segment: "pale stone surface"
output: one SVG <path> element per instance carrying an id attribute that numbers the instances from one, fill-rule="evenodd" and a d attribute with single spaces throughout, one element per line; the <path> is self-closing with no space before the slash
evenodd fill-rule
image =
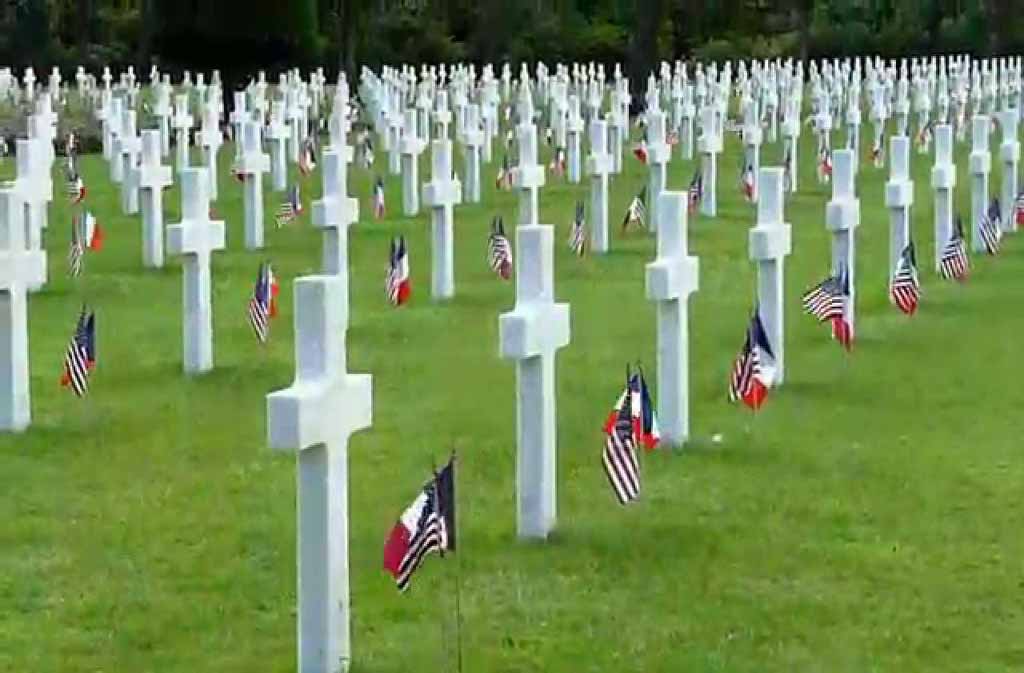
<path id="1" fill-rule="evenodd" d="M 26 248 L 31 251 L 43 250 L 43 278 L 33 278 L 27 285 L 29 292 L 37 292 L 45 285 L 47 278 L 47 258 L 43 241 L 43 231 L 47 224 L 47 203 L 52 197 L 52 182 L 45 159 L 45 153 L 38 140 L 18 139 L 16 143 L 16 177 L 14 188 L 22 204 L 23 216 L 19 220 L 24 228 L 21 238 Z"/>
<path id="2" fill-rule="evenodd" d="M 890 211 L 890 258 L 889 273 L 891 274 L 896 267 L 902 253 L 911 240 L 911 209 L 914 200 L 913 183 L 910 177 L 909 167 L 910 163 L 910 140 L 905 136 L 892 136 L 890 140 L 889 154 L 890 160 L 890 178 L 886 185 L 886 205 Z"/>
<path id="3" fill-rule="evenodd" d="M 419 177 L 419 158 L 426 146 L 426 141 L 417 134 L 420 127 L 416 108 L 407 108 L 405 114 L 405 131 L 402 136 L 401 145 L 403 212 L 406 217 L 413 217 L 419 214 L 420 207 L 419 194 L 420 190 Z"/>
<path id="4" fill-rule="evenodd" d="M 466 203 L 479 203 L 481 199 L 481 151 L 484 141 L 484 136 L 481 126 L 479 105 L 471 104 L 465 107 L 465 120 L 464 127 L 459 135 L 464 153 L 464 197 Z"/>
<path id="5" fill-rule="evenodd" d="M 701 133 L 698 142 L 702 165 L 703 187 L 703 194 L 701 202 L 701 213 L 714 218 L 717 214 L 717 196 L 716 192 L 717 176 L 717 154 L 722 151 L 722 140 L 716 121 L 716 109 L 710 105 L 703 108 L 700 113 L 701 127 Z"/>
<path id="6" fill-rule="evenodd" d="M 212 302 L 211 289 L 211 252 L 225 249 L 225 222 L 211 220 L 209 216 L 209 179 L 204 168 L 186 168 L 181 174 L 182 222 L 167 227 L 167 249 L 170 254 L 183 255 L 183 332 L 184 372 L 194 374 L 209 371 L 213 366 Z"/>
<path id="7" fill-rule="evenodd" d="M 587 172 L 591 177 L 589 218 L 591 226 L 591 249 L 598 254 L 602 254 L 608 251 L 609 245 L 608 218 L 609 178 L 612 167 L 612 159 L 606 148 L 610 130 L 606 122 L 598 119 L 590 123 L 590 141 L 591 153 L 587 161 Z"/>
<path id="8" fill-rule="evenodd" d="M 514 310 L 501 314 L 499 322 L 501 356 L 517 361 L 517 530 L 520 538 L 545 539 L 554 527 L 557 517 L 557 429 L 555 357 L 557 350 L 568 345 L 570 338 L 570 312 L 568 304 L 554 303 L 554 229 L 550 225 L 518 225 L 516 233 L 516 276 L 517 296 Z"/>
<path id="9" fill-rule="evenodd" d="M 282 103 L 276 101 L 271 104 L 271 113 L 268 137 L 271 161 L 271 178 L 273 191 L 284 192 L 287 188 L 287 160 L 286 145 L 289 135 L 289 129 L 283 122 L 283 108 Z"/>
<path id="10" fill-rule="evenodd" d="M 761 190 L 757 206 L 757 223 L 748 234 L 749 258 L 757 264 L 758 284 L 757 288 L 759 313 L 775 357 L 775 378 L 772 385 L 778 386 L 784 382 L 785 368 L 785 325 L 784 261 L 792 250 L 791 225 L 784 220 L 784 172 L 783 168 L 761 168 L 758 181 Z"/>
<path id="11" fill-rule="evenodd" d="M 751 200 L 756 203 L 758 199 L 758 189 L 760 169 L 760 149 L 762 142 L 762 130 L 756 104 L 752 101 L 745 111 L 743 132 L 744 156 L 745 168 L 750 167 L 752 171 L 753 188 Z"/>
<path id="12" fill-rule="evenodd" d="M 201 131 L 202 147 L 207 179 L 209 180 L 209 195 L 212 200 L 217 200 L 218 196 L 219 170 L 218 172 L 217 156 L 223 140 L 219 126 L 219 114 L 215 105 L 207 105 L 204 110 L 203 121 Z"/>
<path id="13" fill-rule="evenodd" d="M 347 258 L 347 244 L 348 228 L 358 220 L 358 199 L 347 197 L 345 181 L 342 177 L 347 165 L 337 150 L 333 148 L 323 152 L 322 163 L 323 197 L 312 204 L 312 219 L 314 226 L 324 230 L 323 241 L 323 257 L 322 266 L 324 274 L 341 276 L 345 281 L 345 302 L 347 306 L 347 281 L 348 277 Z"/>
<path id="14" fill-rule="evenodd" d="M 309 276 L 295 281 L 295 350 L 296 372 L 292 386 L 267 395 L 268 443 L 273 450 L 297 451 L 297 616 L 298 670 L 304 673 L 341 673 L 348 670 L 351 661 L 348 532 L 348 437 L 372 425 L 372 380 L 368 374 L 348 374 L 346 363 L 347 300 L 343 290 L 344 280 L 338 276 Z"/>
<path id="15" fill-rule="evenodd" d="M 1002 141 L 1000 145 L 1000 156 L 1002 163 L 1002 183 L 1001 196 L 1002 218 L 1002 231 L 1007 232 L 1016 231 L 1016 199 L 1018 194 L 1019 182 L 1018 174 L 1020 155 L 1020 144 L 1018 140 L 1018 127 L 1020 119 L 1017 109 L 1012 107 L 997 114 L 1002 132 Z"/>
<path id="16" fill-rule="evenodd" d="M 122 213 L 131 215 L 139 213 L 139 186 L 136 181 L 137 175 L 135 170 L 141 150 L 141 142 L 136 130 L 136 112 L 132 110 L 125 110 L 123 116 L 118 144 L 119 156 L 114 160 L 122 162 L 122 169 L 121 192 L 120 197 Z"/>
<path id="17" fill-rule="evenodd" d="M 954 216 L 954 206 L 953 199 L 956 182 L 956 167 L 953 161 L 953 139 L 951 126 L 943 124 L 935 127 L 935 161 L 932 172 L 931 182 L 934 193 L 934 255 L 935 265 L 937 269 L 943 249 L 952 236 Z"/>
<path id="18" fill-rule="evenodd" d="M 665 115 L 659 108 L 648 109 L 648 129 L 647 153 L 648 173 L 647 206 L 648 226 L 651 231 L 656 231 L 659 221 L 657 212 L 659 197 L 667 182 L 668 163 L 671 158 L 671 148 L 666 142 Z"/>
<path id="19" fill-rule="evenodd" d="M 646 267 L 646 296 L 657 303 L 657 348 L 658 416 L 662 440 L 672 446 L 681 447 L 689 437 L 689 363 L 688 298 L 699 286 L 699 259 L 688 253 L 687 230 L 688 208 L 688 193 L 667 191 L 661 194 L 658 209 L 659 222 L 657 228 L 657 259 Z"/>
<path id="20" fill-rule="evenodd" d="M 452 144 L 450 140 L 442 139 L 431 142 L 432 177 L 431 181 L 423 185 L 423 200 L 425 205 L 431 209 L 432 247 L 432 275 L 431 290 L 433 299 L 448 299 L 455 295 L 454 270 L 454 206 L 462 201 L 462 186 L 458 179 L 453 178 L 452 167 Z"/>
<path id="21" fill-rule="evenodd" d="M 989 174 L 991 170 L 991 154 L 989 150 L 989 136 L 991 125 L 990 117 L 983 115 L 975 115 L 972 120 L 972 151 L 969 158 L 969 166 L 971 178 L 971 215 L 972 249 L 976 252 L 983 252 L 986 248 L 980 232 L 982 219 L 986 214 L 989 203 Z"/>
<path id="22" fill-rule="evenodd" d="M 137 185 L 140 192 L 142 215 L 142 252 L 143 266 L 149 268 L 162 268 L 164 264 L 164 228 L 162 202 L 163 188 L 172 185 L 171 167 L 161 165 L 162 149 L 162 135 L 160 130 L 144 130 L 141 135 L 142 156 L 140 165 L 134 170 L 132 181 Z"/>
<path id="23" fill-rule="evenodd" d="M 855 179 L 853 151 L 844 149 L 833 151 L 832 198 L 826 206 L 826 226 L 832 234 L 832 266 L 834 271 L 845 270 L 849 284 L 849 298 L 846 318 L 851 327 L 855 325 L 856 285 L 856 230 L 860 224 L 860 202 L 855 193 Z"/>
<path id="24" fill-rule="evenodd" d="M 241 126 L 242 132 L 240 141 L 241 151 L 236 168 L 237 172 L 243 177 L 244 227 L 244 244 L 246 249 L 263 249 L 264 243 L 263 174 L 270 170 L 270 157 L 262 151 L 261 136 L 261 124 L 253 121 L 244 121 Z"/>
<path id="25" fill-rule="evenodd" d="M 24 218 L 25 209 L 20 195 L 15 188 L 2 188 L 0 192 L 0 431 L 19 432 L 29 427 L 31 420 L 27 291 L 31 286 L 41 286 L 46 277 L 46 251 L 26 249 Z"/>
<path id="26" fill-rule="evenodd" d="M 175 97 L 174 115 L 172 124 L 175 131 L 176 155 L 176 169 L 179 176 L 190 164 L 189 150 L 190 142 L 190 132 L 194 122 L 190 111 L 188 95 L 182 94 Z"/>
<path id="27" fill-rule="evenodd" d="M 539 189 L 544 186 L 546 178 L 543 166 L 538 165 L 537 158 L 537 134 L 535 125 L 531 123 L 522 123 L 517 129 L 517 135 L 519 147 L 519 162 L 515 175 L 513 188 L 519 192 L 519 204 L 518 211 L 520 224 L 538 224 L 540 219 L 539 210 Z"/>

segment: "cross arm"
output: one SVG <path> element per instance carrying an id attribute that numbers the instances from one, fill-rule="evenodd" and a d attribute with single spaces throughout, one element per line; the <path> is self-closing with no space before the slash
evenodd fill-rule
<path id="1" fill-rule="evenodd" d="M 288 388 L 267 395 L 268 444 L 272 449 L 282 451 L 300 451 L 321 444 L 331 444 L 343 440 L 355 432 L 370 427 L 372 420 L 372 377 L 367 374 L 346 374 L 332 383 L 329 379 L 296 382 Z"/>
<path id="2" fill-rule="evenodd" d="M 553 352 L 569 344 L 570 334 L 570 314 L 569 305 L 562 303 L 534 302 L 524 302 L 517 305 L 513 311 L 502 314 L 499 318 L 499 332 L 501 348 L 501 357 L 507 359 L 521 359 Z"/>

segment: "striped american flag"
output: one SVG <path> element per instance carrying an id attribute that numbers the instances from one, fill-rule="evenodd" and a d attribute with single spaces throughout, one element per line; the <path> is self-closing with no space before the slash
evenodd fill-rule
<path id="1" fill-rule="evenodd" d="M 966 249 L 961 218 L 957 216 L 953 231 L 940 256 L 938 271 L 940 277 L 949 280 L 966 281 L 969 270 L 969 261 Z"/>
<path id="2" fill-rule="evenodd" d="M 490 268 L 502 279 L 507 280 L 512 276 L 512 249 L 504 230 L 503 219 L 497 215 L 492 222 L 492 230 L 488 242 L 488 256 Z"/>
<path id="3" fill-rule="evenodd" d="M 703 175 L 702 170 L 699 166 L 695 171 L 688 188 L 688 210 L 689 214 L 694 214 L 697 210 L 702 202 L 704 190 L 703 185 Z"/>
<path id="4" fill-rule="evenodd" d="M 72 278 L 76 278 L 80 276 L 83 270 L 84 256 L 85 252 L 79 218 L 76 216 L 72 218 L 71 239 L 68 255 L 69 274 Z"/>
<path id="5" fill-rule="evenodd" d="M 64 359 L 64 369 L 61 379 L 61 386 L 70 387 L 77 397 L 83 397 L 88 393 L 90 375 L 96 364 L 95 345 L 95 317 L 94 312 L 88 311 L 83 307 L 77 322 L 75 331 L 68 345 Z"/>
<path id="6" fill-rule="evenodd" d="M 316 148 L 314 138 L 310 135 L 303 143 L 302 149 L 299 160 L 298 167 L 300 174 L 305 177 L 311 174 L 316 169 Z"/>
<path id="7" fill-rule="evenodd" d="M 646 208 L 647 189 L 645 185 L 638 195 L 633 198 L 628 207 L 622 223 L 622 230 L 626 230 L 630 224 L 637 224 L 642 227 L 646 227 L 647 208 Z"/>
<path id="8" fill-rule="evenodd" d="M 288 190 L 286 199 L 279 205 L 275 218 L 276 227 L 280 228 L 296 219 L 303 211 L 300 195 L 300 190 L 298 185 L 294 185 Z"/>
<path id="9" fill-rule="evenodd" d="M 752 165 L 748 164 L 745 164 L 741 171 L 740 178 L 740 190 L 745 200 L 749 202 L 753 200 L 754 192 L 754 174 Z"/>
<path id="10" fill-rule="evenodd" d="M 979 223 L 979 234 L 986 253 L 989 255 L 994 255 L 999 254 L 1002 234 L 1001 229 L 1001 208 L 998 198 L 993 198 L 985 212 L 981 216 Z"/>
<path id="11" fill-rule="evenodd" d="M 769 367 L 764 361 L 764 357 L 775 359 L 759 315 L 759 309 L 756 308 L 747 330 L 743 347 L 734 362 L 729 381 L 729 397 L 732 402 L 742 401 L 746 405 L 757 412 L 766 399 L 774 377 L 773 367 Z"/>
<path id="12" fill-rule="evenodd" d="M 894 305 L 905 314 L 912 315 L 916 312 L 920 297 L 920 286 L 916 266 L 915 246 L 911 241 L 902 251 L 890 282 L 889 296 Z"/>
<path id="13" fill-rule="evenodd" d="M 625 505 L 639 498 L 641 484 L 639 463 L 636 451 L 636 443 L 633 408 L 634 402 L 630 384 L 630 376 L 627 370 L 627 382 L 624 390 L 613 409 L 614 421 L 606 425 L 604 446 L 602 454 L 602 462 L 604 470 L 614 493 L 620 504 Z"/>
<path id="14" fill-rule="evenodd" d="M 1024 226 L 1024 191 L 1016 197 L 1015 204 L 1015 213 L 1014 211 L 1015 222 L 1017 226 Z"/>
<path id="15" fill-rule="evenodd" d="M 549 168 L 556 176 L 561 177 L 565 175 L 566 171 L 566 154 L 565 149 L 561 147 L 557 147 L 554 152 Z"/>
<path id="16" fill-rule="evenodd" d="M 829 321 L 844 314 L 846 301 L 841 282 L 840 275 L 837 273 L 820 282 L 805 293 L 802 298 L 802 302 L 805 312 L 813 316 L 821 322 Z"/>
<path id="17" fill-rule="evenodd" d="M 395 306 L 400 306 L 406 302 L 411 291 L 408 254 L 404 237 L 392 240 L 389 261 L 389 266 L 386 278 L 386 293 L 388 301 Z"/>
<path id="18" fill-rule="evenodd" d="M 495 184 L 497 189 L 503 189 L 507 190 L 511 188 L 513 183 L 513 170 L 510 164 L 508 155 L 507 154 L 503 156 L 502 163 L 496 175 Z"/>
<path id="19" fill-rule="evenodd" d="M 277 290 L 277 282 L 270 263 L 261 263 L 252 295 L 248 303 L 247 313 L 249 322 L 259 343 L 265 343 L 269 340 L 271 319 L 276 313 L 274 296 Z"/>
<path id="20" fill-rule="evenodd" d="M 581 257 L 586 254 L 586 247 L 587 235 L 585 221 L 585 213 L 583 201 L 577 201 L 574 219 L 568 243 L 570 248 L 574 254 Z"/>

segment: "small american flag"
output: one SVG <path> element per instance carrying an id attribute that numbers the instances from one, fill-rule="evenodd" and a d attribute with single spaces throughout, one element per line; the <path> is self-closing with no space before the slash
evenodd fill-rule
<path id="1" fill-rule="evenodd" d="M 985 250 L 986 254 L 991 255 L 999 254 L 1002 234 L 1001 229 L 1001 206 L 998 198 L 993 198 L 987 209 L 981 216 L 979 223 L 979 234 Z"/>
<path id="2" fill-rule="evenodd" d="M 87 191 L 85 184 L 80 174 L 73 170 L 68 177 L 67 191 L 69 199 L 73 205 L 77 205 L 85 199 Z"/>
<path id="3" fill-rule="evenodd" d="M 573 253 L 581 257 L 586 254 L 586 247 L 587 235 L 585 221 L 585 213 L 583 201 L 577 201 L 574 219 L 569 239 L 569 246 Z"/>
<path id="4" fill-rule="evenodd" d="M 774 367 L 766 365 L 765 359 L 775 360 L 757 309 L 755 311 L 747 330 L 744 344 L 734 363 L 730 378 L 729 389 L 730 400 L 734 402 L 741 401 L 755 411 L 759 410 L 767 398 L 769 389 L 774 379 Z"/>
<path id="5" fill-rule="evenodd" d="M 257 339 L 261 343 L 266 343 L 269 337 L 271 319 L 277 315 L 276 300 L 279 289 L 278 283 L 270 262 L 260 264 L 257 278 L 252 295 L 248 304 L 248 319 Z"/>
<path id="6" fill-rule="evenodd" d="M 969 261 L 966 249 L 961 218 L 957 216 L 952 233 L 941 254 L 938 266 L 938 272 L 941 277 L 948 280 L 966 281 L 969 271 Z"/>
<path id="7" fill-rule="evenodd" d="M 884 164 L 884 150 L 882 138 L 878 137 L 874 142 L 871 151 L 871 160 L 876 168 L 881 168 Z"/>
<path id="8" fill-rule="evenodd" d="M 802 302 L 805 312 L 813 316 L 820 322 L 829 321 L 843 314 L 845 307 L 845 302 L 839 274 L 833 274 L 810 289 L 802 296 Z"/>
<path id="9" fill-rule="evenodd" d="M 645 185 L 638 195 L 633 198 L 630 203 L 622 223 L 622 229 L 626 230 L 630 224 L 637 224 L 642 227 L 646 227 L 646 216 L 647 212 L 646 205 L 646 199 L 647 189 Z"/>
<path id="10" fill-rule="evenodd" d="M 495 181 L 496 188 L 506 190 L 511 189 L 513 182 L 513 169 L 510 164 L 509 158 L 506 153 L 503 157 L 501 165 L 498 170 Z"/>
<path id="11" fill-rule="evenodd" d="M 77 322 L 76 328 L 65 353 L 63 370 L 61 381 L 62 387 L 70 387 L 77 397 L 82 397 L 88 393 L 90 376 L 96 365 L 95 338 L 95 317 L 94 313 L 83 308 Z"/>
<path id="12" fill-rule="evenodd" d="M 389 261 L 389 266 L 386 281 L 386 292 L 388 301 L 395 306 L 401 306 L 407 301 L 411 292 L 411 285 L 408 254 L 404 237 L 392 240 Z"/>
<path id="13" fill-rule="evenodd" d="M 818 171 L 817 170 L 819 182 L 824 183 L 829 182 L 832 174 L 832 164 L 831 153 L 827 146 L 823 145 L 819 150 Z"/>
<path id="14" fill-rule="evenodd" d="M 507 280 L 512 276 L 512 249 L 504 230 L 503 219 L 497 215 L 492 222 L 492 230 L 488 242 L 488 256 L 490 268 L 502 279 Z"/>
<path id="15" fill-rule="evenodd" d="M 305 177 L 310 175 L 316 169 L 316 148 L 314 138 L 311 136 L 304 141 L 298 164 L 298 169 L 301 175 Z"/>
<path id="16" fill-rule="evenodd" d="M 368 170 L 372 168 L 375 162 L 375 158 L 373 144 L 372 140 L 369 134 L 364 131 L 364 136 L 362 144 L 362 150 L 361 154 L 364 168 Z"/>
<path id="17" fill-rule="evenodd" d="M 919 131 L 915 138 L 919 151 L 924 151 L 929 146 L 932 135 L 932 128 L 934 124 L 934 121 L 928 121 Z"/>
<path id="18" fill-rule="evenodd" d="M 636 451 L 636 440 L 635 421 L 634 406 L 639 406 L 639 400 L 635 398 L 632 388 L 632 377 L 628 368 L 625 388 L 612 410 L 609 420 L 605 425 L 605 440 L 602 455 L 602 465 L 614 493 L 620 504 L 625 505 L 639 498 L 641 486 L 639 462 Z"/>
<path id="19" fill-rule="evenodd" d="M 667 134 L 666 141 L 667 145 L 671 147 L 678 145 L 679 141 L 679 134 L 677 130 L 673 129 Z"/>
<path id="20" fill-rule="evenodd" d="M 549 168 L 556 176 L 561 177 L 565 175 L 566 171 L 566 154 L 564 148 L 560 147 L 555 149 Z"/>
<path id="21" fill-rule="evenodd" d="M 378 176 L 375 182 L 373 190 L 373 210 L 376 219 L 383 219 L 386 213 L 385 190 L 383 178 Z"/>
<path id="22" fill-rule="evenodd" d="M 703 186 L 703 173 L 699 166 L 695 171 L 688 188 L 688 210 L 689 214 L 694 214 L 697 210 L 702 202 L 704 189 Z"/>
<path id="23" fill-rule="evenodd" d="M 276 226 L 279 228 L 294 221 L 303 211 L 303 207 L 301 202 L 299 186 L 295 185 L 288 189 L 286 200 L 279 205 L 275 220 Z"/>
<path id="24" fill-rule="evenodd" d="M 85 250 L 82 239 L 78 217 L 74 215 L 72 222 L 71 240 L 68 254 L 69 274 L 71 277 L 76 278 L 80 276 L 83 270 L 84 254 Z"/>
<path id="25" fill-rule="evenodd" d="M 910 242 L 903 250 L 898 261 L 890 283 L 889 294 L 891 302 L 901 311 L 905 314 L 912 315 L 916 312 L 921 292 L 916 266 L 916 260 L 914 244 Z"/>
<path id="26" fill-rule="evenodd" d="M 740 176 L 740 191 L 746 201 L 750 202 L 753 200 L 754 192 L 754 173 L 752 165 L 748 164 L 745 164 Z"/>

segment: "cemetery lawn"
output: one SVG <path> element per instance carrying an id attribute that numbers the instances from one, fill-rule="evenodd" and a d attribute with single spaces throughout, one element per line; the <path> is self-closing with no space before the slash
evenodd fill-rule
<path id="1" fill-rule="evenodd" d="M 492 214 L 516 221 L 516 196 L 492 188 L 501 151 L 483 173 L 484 204 L 456 209 L 456 299 L 440 306 L 429 300 L 429 219 L 401 217 L 400 179 L 387 178 L 388 218 L 374 222 L 370 202 L 373 173 L 352 166 L 349 191 L 360 198 L 362 219 L 350 236 L 352 319 L 348 337 L 349 371 L 373 373 L 374 425 L 349 444 L 353 671 L 384 673 L 455 670 L 455 588 L 461 584 L 464 671 L 850 671 L 999 671 L 1024 669 L 1024 521 L 1020 394 L 1024 233 L 1009 238 L 999 259 L 974 258 L 971 280 L 962 286 L 939 281 L 932 270 L 931 158 L 913 154 L 914 226 L 924 292 L 919 315 L 908 320 L 887 303 L 888 215 L 882 199 L 887 170 L 861 165 L 859 184 L 863 221 L 857 235 L 858 315 L 856 350 L 848 357 L 800 307 L 801 293 L 829 270 L 824 210 L 831 188 L 815 183 L 812 137 L 801 141 L 800 194 L 786 202 L 795 245 L 787 270 L 787 380 L 757 417 L 726 402 L 726 381 L 750 314 L 755 278 L 746 245 L 755 210 L 738 193 L 740 145 L 732 135 L 719 165 L 720 217 L 691 219 L 691 251 L 700 257 L 702 287 L 690 302 L 693 442 L 684 451 L 644 455 L 642 502 L 625 510 L 616 504 L 600 466 L 603 420 L 621 387 L 626 361 L 642 360 L 654 380 L 655 311 L 644 292 L 644 265 L 654 257 L 653 237 L 617 230 L 627 203 L 645 181 L 645 169 L 629 155 L 610 197 L 612 254 L 576 259 L 565 245 L 575 204 L 588 190 L 550 176 L 541 196 L 542 221 L 556 226 L 556 295 L 572 305 L 572 343 L 558 355 L 559 525 L 546 545 L 516 542 L 514 364 L 498 359 L 498 315 L 514 304 L 514 283 L 499 282 L 486 266 L 486 240 Z M 89 255 L 80 281 L 65 276 L 70 214 L 58 169 L 49 232 L 50 283 L 30 300 L 33 428 L 0 440 L 0 671 L 279 672 L 295 671 L 295 457 L 266 448 L 264 396 L 293 378 L 292 280 L 320 268 L 320 234 L 309 225 L 310 200 L 320 195 L 320 174 L 301 182 L 306 213 L 290 228 L 273 230 L 279 197 L 265 185 L 268 248 L 261 255 L 242 250 L 242 193 L 228 173 L 232 148 L 221 151 L 219 216 L 228 220 L 228 250 L 213 256 L 216 371 L 191 379 L 181 373 L 181 276 L 178 258 L 158 273 L 141 269 L 140 217 L 121 216 L 105 163 L 96 155 L 81 160 L 90 207 L 107 233 L 104 251 Z M 454 447 L 460 454 L 458 484 L 459 550 L 453 557 L 428 560 L 404 596 L 380 568 L 384 537 L 430 473 Z M 83 301 L 97 310 L 99 360 L 90 397 L 80 401 L 58 385 L 64 349 Z M 246 321 L 246 305 L 260 260 L 270 259 L 282 281 L 281 313 L 267 347 L 258 346 Z M 401 233 L 408 237 L 413 283 L 412 304 L 397 311 L 386 304 L 383 287 L 389 237 Z M 966 146 L 960 145 L 956 199 L 965 216 L 969 201 Z M 685 190 L 695 163 L 673 159 L 668 187 Z M 165 193 L 166 222 L 180 219 L 178 187 Z M 764 164 L 781 162 L 781 145 L 765 144 Z M 1001 184 L 997 152 L 991 185 Z"/>

